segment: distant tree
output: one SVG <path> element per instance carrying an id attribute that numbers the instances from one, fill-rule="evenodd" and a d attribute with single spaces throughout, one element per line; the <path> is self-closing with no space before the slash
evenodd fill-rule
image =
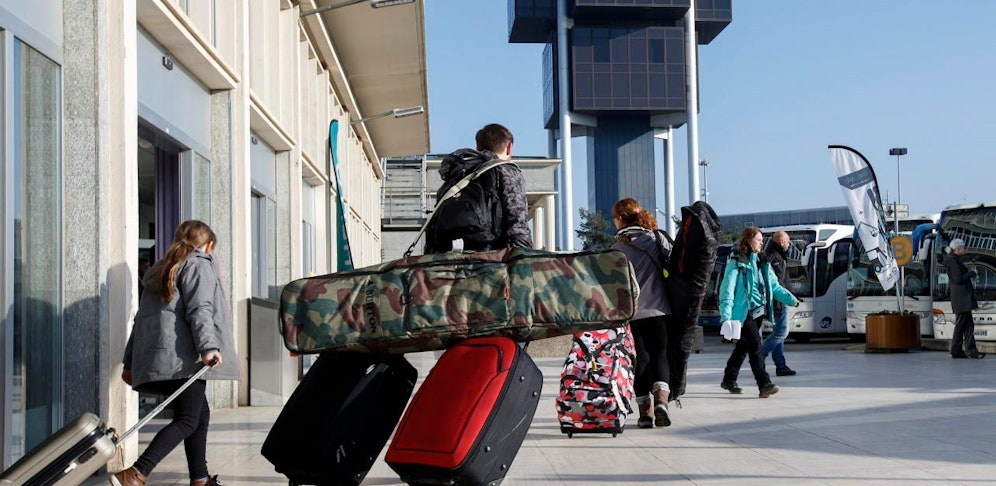
<path id="1" fill-rule="evenodd" d="M 585 208 L 580 208 L 579 211 L 581 221 L 579 228 L 576 233 L 582 242 L 582 249 L 589 250 L 607 249 L 615 242 L 614 237 L 610 233 L 612 223 L 596 211 L 591 211 Z"/>
<path id="2" fill-rule="evenodd" d="M 731 243 L 735 243 L 739 235 L 736 231 L 722 231 L 718 236 L 718 243 L 721 244 Z"/>

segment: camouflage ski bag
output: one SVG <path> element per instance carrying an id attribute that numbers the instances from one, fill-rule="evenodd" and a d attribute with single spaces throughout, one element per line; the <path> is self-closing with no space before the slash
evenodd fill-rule
<path id="1" fill-rule="evenodd" d="M 639 290 L 630 263 L 622 252 L 615 250 L 556 253 L 530 249 L 515 248 L 484 252 L 453 252 L 408 257 L 364 268 L 297 280 L 288 284 L 282 291 L 279 316 L 280 331 L 286 347 L 294 353 L 315 353 L 329 351 L 360 351 L 396 354 L 444 349 L 467 337 L 508 336 L 521 342 L 622 325 L 633 317 Z"/>

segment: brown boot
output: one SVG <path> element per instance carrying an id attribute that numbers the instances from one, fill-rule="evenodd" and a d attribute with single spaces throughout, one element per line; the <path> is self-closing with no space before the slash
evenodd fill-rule
<path id="1" fill-rule="evenodd" d="M 638 406 L 640 416 L 636 425 L 640 428 L 653 428 L 653 419 L 651 415 L 652 402 L 650 396 L 643 396 L 636 399 Z"/>
<path id="2" fill-rule="evenodd" d="M 109 479 L 111 485 L 118 486 L 144 486 L 147 481 L 147 477 L 141 474 L 134 466 L 114 474 Z"/>
<path id="3" fill-rule="evenodd" d="M 654 425 L 661 427 L 666 427 L 671 425 L 671 420 L 669 416 L 668 404 L 669 392 L 669 385 L 665 382 L 656 382 L 652 385 L 654 404 Z"/>
<path id="4" fill-rule="evenodd" d="M 221 486 L 221 484 L 218 480 L 216 475 L 214 476 L 210 476 L 206 478 L 202 479 L 194 480 L 191 481 L 191 486 Z"/>

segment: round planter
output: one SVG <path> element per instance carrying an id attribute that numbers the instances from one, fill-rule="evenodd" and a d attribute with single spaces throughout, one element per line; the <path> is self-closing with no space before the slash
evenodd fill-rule
<path id="1" fill-rule="evenodd" d="M 906 350 L 920 347 L 919 320 L 915 314 L 887 314 L 883 315 L 867 315 L 866 320 L 866 350 Z"/>

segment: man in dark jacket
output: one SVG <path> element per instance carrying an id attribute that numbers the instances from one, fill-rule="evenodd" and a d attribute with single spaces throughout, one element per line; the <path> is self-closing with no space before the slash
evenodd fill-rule
<path id="1" fill-rule="evenodd" d="M 525 179 L 519 167 L 514 164 L 501 164 L 483 173 L 480 177 L 480 184 L 489 188 L 489 196 L 498 199 L 500 209 L 500 221 L 494 239 L 463 238 L 463 250 L 483 251 L 493 249 L 518 247 L 531 248 L 533 244 L 530 229 L 528 225 L 528 208 Z M 512 158 L 513 136 L 508 129 L 498 124 L 488 124 L 476 133 L 477 150 L 461 149 L 443 158 L 439 171 L 444 182 L 437 194 L 437 199 L 457 182 L 483 165 L 496 159 L 506 161 Z M 452 251 L 453 241 L 439 236 L 431 224 L 427 231 L 425 253 Z"/>
<path id="2" fill-rule="evenodd" d="M 787 366 L 784 354 L 784 342 L 789 332 L 787 314 L 784 304 L 776 300 L 774 304 L 773 332 L 763 341 L 762 350 L 765 357 L 771 354 L 776 367 L 776 376 L 795 376 L 796 372 Z M 790 239 L 787 233 L 783 231 L 778 231 L 773 234 L 766 247 L 764 254 L 781 286 L 788 288 L 790 284 L 787 273 L 786 256 L 790 243 Z"/>
<path id="3" fill-rule="evenodd" d="M 968 270 L 962 260 L 965 250 L 965 242 L 959 238 L 950 241 L 949 248 L 950 252 L 945 258 L 944 263 L 948 277 L 952 312 L 956 315 L 955 327 L 951 342 L 950 352 L 953 358 L 963 358 L 982 359 L 985 355 L 978 352 L 974 335 L 974 322 L 972 314 L 973 309 L 978 308 L 978 304 L 974 294 L 974 288 L 972 280 L 977 276 L 976 270 Z"/>

